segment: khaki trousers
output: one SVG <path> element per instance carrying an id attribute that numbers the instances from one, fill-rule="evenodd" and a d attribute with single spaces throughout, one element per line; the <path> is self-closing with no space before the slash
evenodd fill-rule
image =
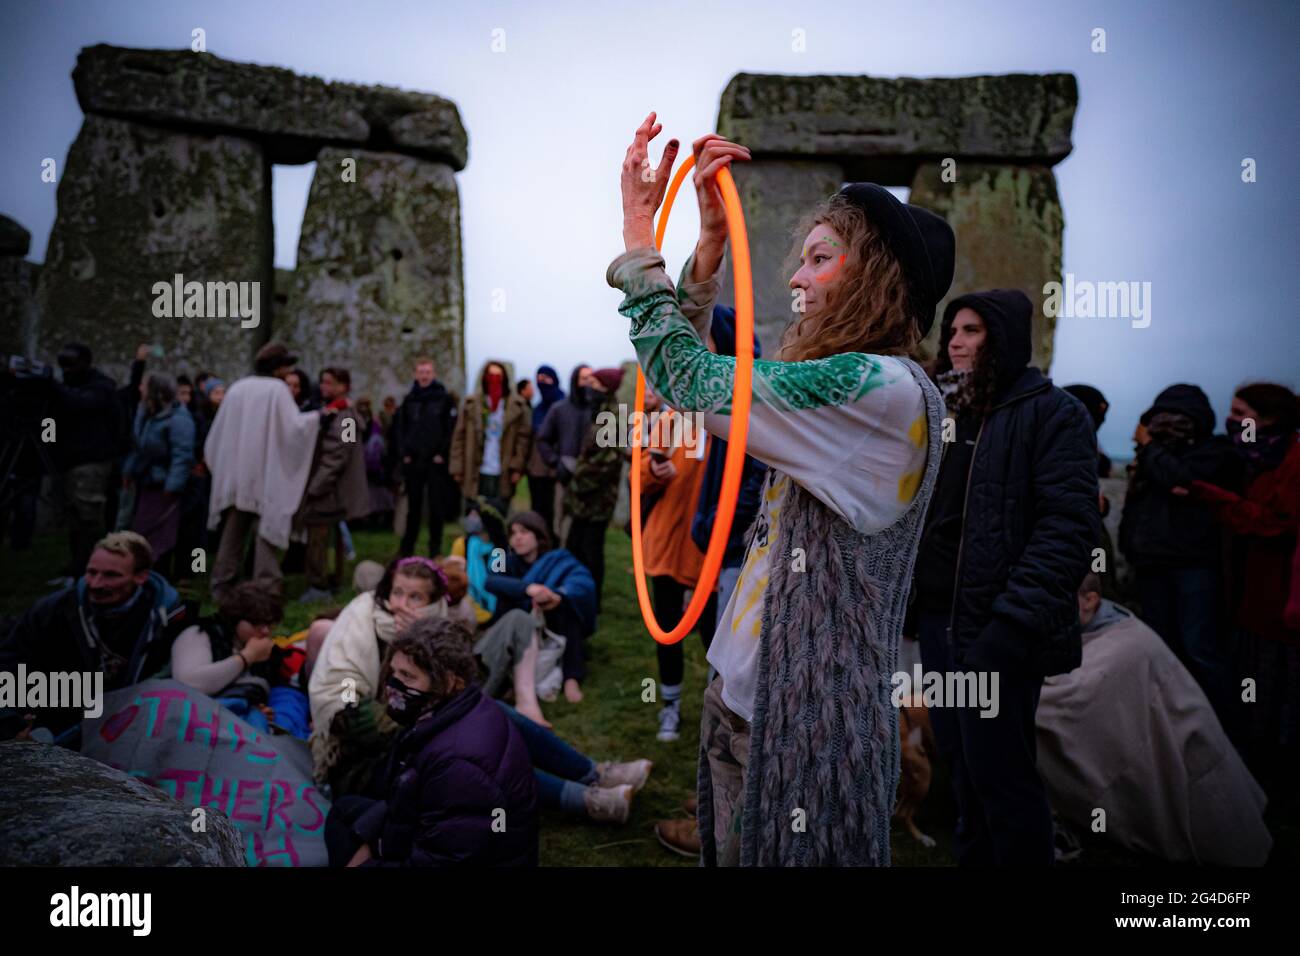
<path id="1" fill-rule="evenodd" d="M 728 708 L 722 700 L 722 678 L 718 677 L 710 684 L 704 696 L 701 732 L 701 741 L 707 757 L 713 798 L 714 839 L 717 850 L 718 866 L 738 866 L 740 858 L 741 824 L 743 812 L 744 778 L 750 751 L 750 724 Z"/>
<path id="2" fill-rule="evenodd" d="M 225 523 L 212 572 L 211 592 L 214 599 L 219 600 L 226 589 L 238 579 L 241 572 L 249 535 L 254 539 L 254 579 L 267 593 L 280 596 L 282 592 L 282 575 L 278 551 L 258 534 L 259 516 L 254 513 L 241 511 L 231 507 L 223 513 Z"/>

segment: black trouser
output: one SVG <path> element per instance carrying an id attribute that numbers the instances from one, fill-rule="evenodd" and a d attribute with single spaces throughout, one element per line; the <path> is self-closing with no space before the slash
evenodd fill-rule
<path id="1" fill-rule="evenodd" d="M 542 516 L 554 541 L 556 528 L 554 508 L 556 481 L 555 477 L 541 477 L 529 475 L 528 480 L 530 500 L 532 509 Z"/>
<path id="2" fill-rule="evenodd" d="M 346 867 L 363 843 L 352 828 L 354 823 L 378 801 L 364 796 L 347 794 L 337 798 L 332 804 L 325 821 L 324 836 L 330 867 Z M 376 851 L 377 847 L 371 847 L 372 854 Z"/>
<path id="3" fill-rule="evenodd" d="M 0 508 L 0 543 L 7 537 L 12 550 L 24 550 L 30 548 L 34 532 L 42 477 L 38 475 L 32 477 L 14 475 L 8 488 L 0 487 L 0 496 L 8 496 L 8 501 L 4 508 Z"/>
<path id="4" fill-rule="evenodd" d="M 211 475 L 190 476 L 182 495 L 181 510 L 182 511 L 174 560 L 174 581 L 190 577 L 193 558 L 193 549 L 200 548 L 206 551 L 208 547 L 207 531 L 206 527 L 209 513 L 209 502 L 211 487 Z"/>
<path id="5" fill-rule="evenodd" d="M 1005 670 L 999 672 L 996 717 L 982 717 L 979 707 L 935 707 L 928 710 L 937 744 L 951 770 L 959 814 L 954 843 L 958 865 L 1051 865 L 1054 860 L 1052 815 L 1043 783 L 1036 767 L 1036 738 L 1035 715 L 1042 684 L 1041 676 Z M 950 670 L 951 654 L 947 640 L 948 612 L 921 612 L 917 619 L 924 671 L 944 674 Z"/>
<path id="6" fill-rule="evenodd" d="M 445 519 L 446 493 L 444 486 L 448 479 L 443 467 L 432 463 L 411 463 L 404 466 L 404 479 L 408 503 L 406 526 L 399 548 L 401 555 L 408 556 L 414 553 L 420 532 L 423 508 L 426 497 L 429 510 L 429 555 L 434 556 L 441 554 Z"/>
<path id="7" fill-rule="evenodd" d="M 671 631 L 680 621 L 684 612 L 683 604 L 687 587 L 667 574 L 651 577 L 652 593 L 656 619 L 661 629 Z M 670 687 L 680 685 L 684 677 L 684 653 L 681 640 L 670 645 L 655 641 L 661 685 Z M 698 620 L 696 627 L 707 652 L 716 629 L 717 607 L 717 591 L 710 596 Z"/>
<path id="8" fill-rule="evenodd" d="M 564 547 L 588 568 L 594 580 L 596 592 L 596 610 L 600 613 L 605 567 L 604 542 L 609 520 L 598 522 L 573 518 Z"/>

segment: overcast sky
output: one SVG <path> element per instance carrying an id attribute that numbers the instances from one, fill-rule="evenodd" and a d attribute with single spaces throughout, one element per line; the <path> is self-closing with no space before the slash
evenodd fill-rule
<path id="1" fill-rule="evenodd" d="M 1101 438 L 1107 451 L 1127 457 L 1133 423 L 1160 388 L 1186 380 L 1206 388 L 1221 419 L 1236 385 L 1261 377 L 1300 386 L 1300 334 L 1297 330 L 1300 194 L 1297 187 L 1299 3 L 1291 2 L 906 2 L 835 3 L 737 2 L 474 3 L 412 2 L 18 2 L 6 0 L 0 37 L 0 210 L 32 231 L 31 259 L 42 261 L 55 213 L 55 187 L 39 181 L 41 159 L 63 161 L 82 121 L 70 77 L 79 48 L 95 44 L 188 49 L 192 28 L 205 28 L 208 51 L 233 60 L 280 66 L 332 80 L 388 84 L 440 94 L 456 101 L 469 134 L 469 165 L 458 177 L 463 213 L 468 369 L 490 356 L 505 357 L 530 377 L 539 361 L 566 370 L 577 361 L 611 365 L 633 356 L 615 291 L 605 286 L 605 267 L 621 249 L 618 171 L 631 132 L 651 108 L 684 143 L 714 128 L 720 93 L 737 71 L 923 76 L 1072 71 L 1081 88 L 1072 155 L 1055 168 L 1066 221 L 1064 268 L 1081 280 L 1151 282 L 1151 323 L 1142 329 L 1123 319 L 1061 319 L 1051 374 L 1059 385 L 1083 380 L 1102 388 L 1113 406 Z M 277 167 L 274 185 L 277 266 L 292 267 L 311 167 Z M 674 276 L 693 244 L 697 221 L 692 198 L 675 209 L 665 253 Z M 1258 182 L 1240 181 L 1244 157 L 1256 159 Z M 1106 53 L 1090 52 L 1095 27 L 1106 29 Z M 494 289 L 506 290 L 506 312 L 492 312 Z M 493 30 L 504 29 L 505 52 L 491 52 Z M 805 30 L 806 52 L 792 51 L 793 30 Z"/>

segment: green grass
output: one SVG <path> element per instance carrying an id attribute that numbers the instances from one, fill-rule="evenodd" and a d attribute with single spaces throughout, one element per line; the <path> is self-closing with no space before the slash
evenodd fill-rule
<path id="1" fill-rule="evenodd" d="M 589 641 L 588 678 L 583 702 L 572 706 L 562 696 L 542 708 L 559 735 L 595 760 L 649 758 L 656 763 L 648 785 L 635 798 L 631 820 L 622 827 L 592 825 L 565 814 L 548 811 L 543 816 L 540 852 L 544 866 L 694 866 L 695 862 L 664 850 L 652 832 L 655 820 L 682 817 L 681 803 L 694 793 L 701 703 L 707 667 L 700 638 L 693 633 L 684 640 L 686 664 L 682 703 L 682 737 L 673 744 L 656 741 L 658 702 L 642 701 L 643 681 L 658 679 L 654 642 L 645 630 L 636 601 L 629 536 L 612 528 L 606 538 L 606 581 L 599 629 Z M 0 613 L 16 614 L 49 589 L 47 583 L 67 560 L 66 539 L 57 534 L 37 538 L 30 552 L 0 551 L 0 579 L 10 584 L 0 596 Z M 902 865 L 944 865 L 949 858 L 945 835 L 952 828 L 940 819 L 946 816 L 947 790 L 937 781 L 918 823 L 941 843 L 928 851 L 903 834 L 894 836 L 895 861 Z M 353 530 L 358 560 L 386 561 L 396 552 L 398 539 L 391 531 Z M 290 598 L 280 632 L 289 633 L 304 627 L 324 605 L 303 605 Z M 178 586 L 184 597 L 201 599 L 205 614 L 214 609 L 205 583 L 198 576 Z M 285 576 L 285 594 L 295 596 L 306 588 L 302 574 Z M 338 594 L 338 605 L 355 596 L 350 586 Z M 444 552 L 459 529 L 450 526 L 445 533 Z"/>
<path id="2" fill-rule="evenodd" d="M 558 734 L 595 760 L 650 758 L 656 763 L 648 785 L 636 798 L 630 822 L 621 827 L 591 825 L 559 812 L 545 812 L 541 832 L 541 862 L 550 866 L 695 866 L 694 862 L 660 848 L 652 829 L 656 820 L 682 816 L 681 802 L 694 793 L 701 703 L 707 667 L 700 639 L 693 633 L 684 640 L 686 664 L 682 704 L 682 737 L 667 744 L 656 741 L 658 702 L 642 702 L 643 681 L 658 679 L 654 644 L 640 618 L 633 581 L 630 540 L 623 531 L 611 528 L 606 539 L 606 579 L 600 628 L 589 642 L 588 678 L 583 702 L 571 706 L 562 697 L 542 707 Z M 7 585 L 0 597 L 0 614 L 16 614 L 49 589 L 46 583 L 67 560 L 66 540 L 60 533 L 38 538 L 29 552 L 0 551 L 0 577 Z M 951 836 L 957 812 L 948 781 L 936 759 L 931 790 L 917 817 L 918 827 L 939 842 L 928 850 L 895 826 L 892 843 L 895 866 L 941 866 L 951 864 Z M 1269 820 L 1278 841 L 1273 863 L 1297 860 L 1297 808 L 1294 796 L 1270 807 Z M 1117 848 L 1091 835 L 1085 841 L 1082 863 L 1096 865 L 1150 865 L 1155 862 Z M 354 537 L 358 558 L 385 562 L 396 552 L 398 540 L 391 531 L 355 530 Z M 324 605 L 302 605 L 291 598 L 286 607 L 283 634 L 303 628 Z M 182 595 L 203 600 L 205 614 L 212 609 L 205 582 L 194 579 L 181 585 Z M 301 574 L 285 576 L 285 593 L 295 597 L 306 588 Z M 444 553 L 458 529 L 451 525 L 445 534 Z M 349 587 L 338 594 L 339 605 L 355 595 Z"/>

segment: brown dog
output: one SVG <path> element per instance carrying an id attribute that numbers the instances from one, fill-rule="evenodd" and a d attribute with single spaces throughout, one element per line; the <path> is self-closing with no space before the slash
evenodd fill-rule
<path id="1" fill-rule="evenodd" d="M 925 798 L 930 787 L 932 775 L 930 756 L 936 749 L 926 707 L 917 698 L 905 699 L 900 709 L 901 767 L 897 805 L 894 816 L 915 840 L 927 847 L 934 847 L 937 841 L 919 830 L 914 821 L 914 814 Z"/>

